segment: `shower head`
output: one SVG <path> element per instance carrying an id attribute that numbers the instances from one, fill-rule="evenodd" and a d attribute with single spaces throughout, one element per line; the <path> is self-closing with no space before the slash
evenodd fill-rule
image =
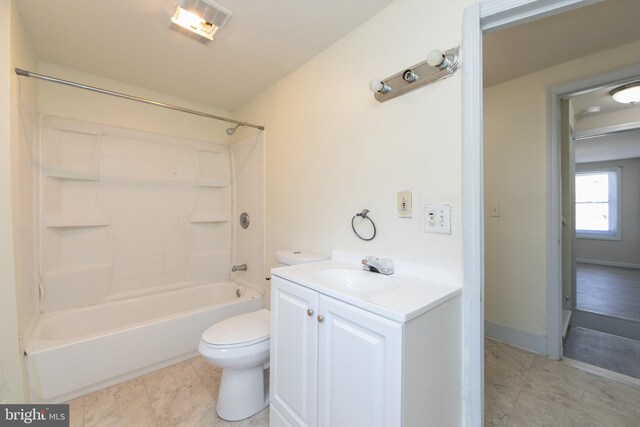
<path id="1" fill-rule="evenodd" d="M 240 124 L 237 124 L 235 127 L 226 129 L 226 134 L 230 136 L 234 134 L 239 127 L 243 125 Z"/>

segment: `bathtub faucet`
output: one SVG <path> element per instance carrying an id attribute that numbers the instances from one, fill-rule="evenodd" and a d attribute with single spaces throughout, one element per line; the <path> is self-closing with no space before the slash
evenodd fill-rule
<path id="1" fill-rule="evenodd" d="M 247 264 L 242 264 L 240 265 L 234 265 L 232 268 L 232 272 L 243 271 L 247 271 Z"/>

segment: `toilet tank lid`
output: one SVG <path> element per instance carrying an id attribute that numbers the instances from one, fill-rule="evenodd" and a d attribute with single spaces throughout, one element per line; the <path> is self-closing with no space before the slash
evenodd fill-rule
<path id="1" fill-rule="evenodd" d="M 269 338 L 270 330 L 270 310 L 262 309 L 257 311 L 231 317 L 217 323 L 210 327 L 203 333 L 202 338 L 206 343 L 214 345 L 230 345 L 248 343 L 256 341 L 260 341 Z"/>
<path id="2" fill-rule="evenodd" d="M 288 249 L 286 250 L 277 250 L 277 258 L 278 262 L 288 265 L 295 265 L 319 261 L 329 259 L 325 256 L 309 252 Z"/>

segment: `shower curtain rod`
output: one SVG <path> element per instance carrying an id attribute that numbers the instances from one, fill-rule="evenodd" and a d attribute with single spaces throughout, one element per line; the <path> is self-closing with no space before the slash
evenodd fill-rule
<path id="1" fill-rule="evenodd" d="M 227 122 L 241 126 L 255 128 L 260 130 L 264 130 L 263 126 L 240 121 L 210 114 L 195 110 L 189 109 L 174 105 L 122 93 L 82 84 L 24 70 L 15 67 L 15 71 L 18 76 L 23 76 L 61 84 L 86 90 L 130 100 L 174 110 L 190 114 Z"/>

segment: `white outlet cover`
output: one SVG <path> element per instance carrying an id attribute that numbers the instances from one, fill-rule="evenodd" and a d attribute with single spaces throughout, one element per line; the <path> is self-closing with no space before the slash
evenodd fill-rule
<path id="1" fill-rule="evenodd" d="M 450 205 L 442 204 L 444 205 L 425 205 L 425 232 L 430 233 L 447 234 L 451 234 L 451 209 Z"/>

